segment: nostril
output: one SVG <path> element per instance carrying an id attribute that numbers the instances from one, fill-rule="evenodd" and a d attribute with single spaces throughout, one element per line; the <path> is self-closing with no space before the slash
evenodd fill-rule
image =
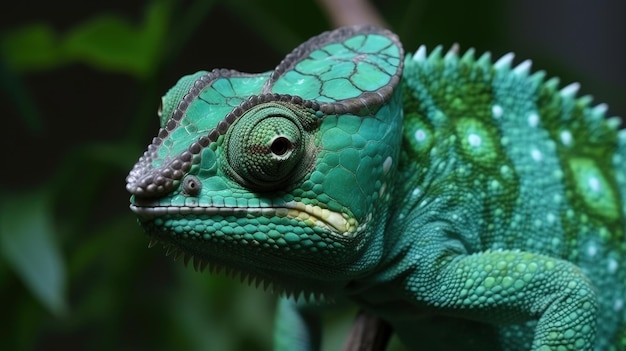
<path id="1" fill-rule="evenodd" d="M 200 192 L 202 188 L 202 184 L 201 182 L 196 176 L 192 175 L 187 175 L 184 179 L 182 185 L 182 189 L 185 194 L 192 196 L 197 196 Z"/>

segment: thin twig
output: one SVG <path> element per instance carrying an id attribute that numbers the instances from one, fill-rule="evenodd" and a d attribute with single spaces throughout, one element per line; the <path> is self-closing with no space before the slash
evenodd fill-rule
<path id="1" fill-rule="evenodd" d="M 388 323 L 381 319 L 364 311 L 360 311 L 353 323 L 350 333 L 344 345 L 343 351 L 384 351 L 386 348 L 392 332 L 392 328 Z"/>
<path id="2" fill-rule="evenodd" d="M 384 20 L 368 0 L 318 0 L 319 4 L 326 12 L 330 20 L 334 27 L 346 26 L 360 24 L 367 24 L 376 25 L 380 27 L 388 27 Z"/>

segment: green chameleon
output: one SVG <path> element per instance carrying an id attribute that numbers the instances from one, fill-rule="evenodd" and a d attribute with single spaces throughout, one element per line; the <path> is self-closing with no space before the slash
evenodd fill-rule
<path id="1" fill-rule="evenodd" d="M 388 322 L 407 348 L 419 350 L 626 350 L 626 131 L 619 131 L 620 119 L 605 117 L 606 105 L 591 106 L 589 96 L 577 97 L 577 83 L 560 88 L 558 79 L 546 79 L 543 72 L 530 73 L 530 60 L 513 66 L 511 53 L 493 62 L 490 56 L 437 48 L 428 55 L 424 47 L 405 57 L 399 39 L 389 31 L 369 26 L 345 27 L 316 36 L 296 48 L 272 71 L 253 75 L 230 70 L 202 71 L 182 78 L 163 98 L 160 114 L 161 130 L 127 177 L 127 190 L 132 194 L 130 207 L 153 242 L 160 242 L 180 256 L 193 257 L 196 268 L 228 268 L 284 294 L 309 297 L 311 304 L 282 299 L 277 312 L 276 349 L 313 350 L 320 344 L 310 306 L 319 301 L 350 302 Z"/>

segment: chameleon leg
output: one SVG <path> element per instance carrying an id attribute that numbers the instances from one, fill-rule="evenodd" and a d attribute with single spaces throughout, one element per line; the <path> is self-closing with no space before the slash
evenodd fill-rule
<path id="1" fill-rule="evenodd" d="M 566 261 L 527 252 L 501 250 L 449 257 L 447 264 L 441 255 L 423 270 L 419 269 L 406 281 L 408 291 L 413 291 L 417 300 L 424 301 L 429 307 L 446 314 L 471 319 L 504 324 L 513 324 L 536 320 L 536 327 L 531 349 L 535 351 L 562 350 L 593 350 L 596 330 L 597 306 L 596 295 L 586 276 L 574 265 Z"/>
<path id="2" fill-rule="evenodd" d="M 318 314 L 306 307 L 288 299 L 280 298 L 278 301 L 275 321 L 274 340 L 274 351 L 285 351 L 289 350 L 298 351 L 315 351 L 320 349 L 321 331 L 321 321 Z"/>

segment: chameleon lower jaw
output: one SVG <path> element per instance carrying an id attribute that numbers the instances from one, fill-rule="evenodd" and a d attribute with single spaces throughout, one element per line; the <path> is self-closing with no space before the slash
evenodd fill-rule
<path id="1" fill-rule="evenodd" d="M 304 204 L 300 202 L 291 201 L 293 202 L 286 203 L 284 207 L 266 207 L 262 208 L 248 207 L 216 207 L 194 206 L 140 206 L 131 204 L 130 209 L 139 217 L 141 221 L 147 221 L 160 217 L 170 215 L 236 215 L 245 216 L 250 215 L 257 216 L 289 218 L 295 219 L 306 223 L 311 226 L 325 228 L 327 231 L 346 238 L 350 238 L 355 236 L 357 230 L 358 224 L 356 220 L 346 215 L 316 206 Z"/>

